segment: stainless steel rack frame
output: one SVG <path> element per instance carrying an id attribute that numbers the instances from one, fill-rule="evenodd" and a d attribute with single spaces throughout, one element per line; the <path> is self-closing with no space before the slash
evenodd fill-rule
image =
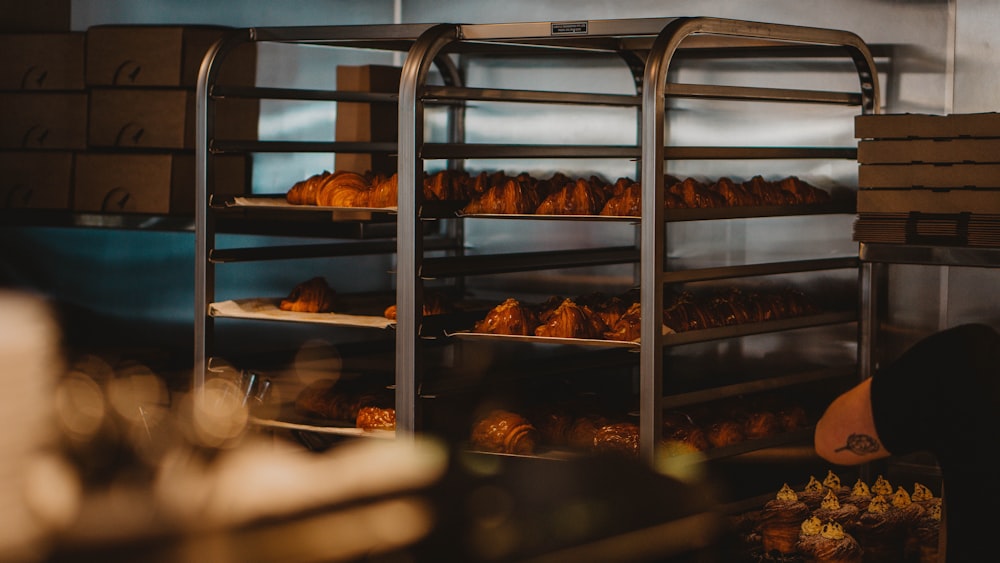
<path id="1" fill-rule="evenodd" d="M 712 214 L 674 215 L 663 208 L 666 162 L 676 159 L 856 159 L 856 147 L 666 147 L 667 101 L 672 98 L 716 99 L 855 106 L 863 113 L 877 113 L 880 93 L 874 60 L 866 44 L 851 32 L 715 18 L 686 17 L 467 25 L 449 24 L 244 29 L 217 44 L 204 59 L 198 85 L 197 150 L 195 388 L 203 385 L 211 326 L 205 310 L 213 295 L 214 268 L 211 257 L 217 207 L 206 187 L 212 174 L 211 154 L 234 150 L 317 151 L 374 151 L 395 149 L 398 157 L 398 200 L 396 220 L 396 302 L 399 312 L 395 351 L 397 437 L 406 438 L 418 431 L 417 400 L 423 365 L 420 334 L 424 278 L 430 273 L 454 277 L 483 266 L 489 259 L 424 259 L 426 249 L 421 182 L 425 159 L 447 159 L 452 167 L 461 168 L 463 159 L 484 157 L 535 158 L 637 158 L 637 173 L 642 181 L 642 217 L 633 219 L 639 230 L 634 249 L 607 249 L 609 257 L 593 251 L 563 253 L 561 264 L 624 260 L 638 262 L 642 318 L 640 360 L 640 458 L 653 463 L 664 405 L 672 403 L 662 395 L 664 346 L 756 333 L 757 327 L 722 329 L 718 333 L 663 336 L 661 329 L 665 284 L 674 282 L 858 267 L 856 258 L 717 268 L 688 272 L 666 271 L 667 221 L 712 219 Z M 244 96 L 375 101 L 374 97 L 282 89 L 225 90 L 213 85 L 223 58 L 240 43 L 270 41 L 406 51 L 398 97 L 400 138 L 396 146 L 334 143 L 231 143 L 213 137 L 214 104 L 224 96 Z M 634 145 L 580 146 L 470 144 L 464 142 L 463 104 L 472 100 L 528 103 L 600 105 L 635 108 L 640 133 Z M 619 95 L 463 87 L 451 57 L 480 55 L 618 55 L 632 74 L 636 95 Z M 758 56 L 764 53 L 773 57 L 820 56 L 851 59 L 858 75 L 858 91 L 845 92 L 675 83 L 670 76 L 673 63 L 684 56 L 696 58 Z M 424 106 L 441 103 L 454 110 L 449 143 L 426 142 Z M 552 256 L 527 254 L 497 260 L 484 271 L 499 271 L 509 267 L 552 268 Z M 445 86 L 428 85 L 429 72 L 433 64 L 442 69 Z M 856 322 L 856 313 L 834 314 L 818 323 Z M 764 331 L 810 326 L 809 320 L 764 327 Z M 768 209 L 758 216 L 796 214 L 795 210 Z M 851 208 L 841 206 L 824 212 L 853 213 Z M 754 217 L 759 215 L 736 212 L 733 216 Z M 823 377 L 810 372 L 805 379 Z M 736 393 L 753 387 L 734 387 Z"/>

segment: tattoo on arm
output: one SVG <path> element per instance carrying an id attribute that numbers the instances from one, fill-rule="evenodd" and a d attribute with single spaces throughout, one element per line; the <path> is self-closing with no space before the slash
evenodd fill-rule
<path id="1" fill-rule="evenodd" d="M 859 455 L 871 454 L 879 451 L 880 447 L 879 443 L 874 437 L 863 434 L 849 434 L 846 445 L 836 449 L 835 452 L 839 452 L 844 450 L 848 450 L 853 453 Z"/>

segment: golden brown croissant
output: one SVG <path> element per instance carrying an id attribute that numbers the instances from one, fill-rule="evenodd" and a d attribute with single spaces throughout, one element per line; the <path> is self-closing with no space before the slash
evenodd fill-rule
<path id="1" fill-rule="evenodd" d="M 530 422 L 519 414 L 507 410 L 497 409 L 475 423 L 472 430 L 471 442 L 474 447 L 491 452 L 528 455 L 534 453 L 537 440 L 537 430 Z"/>
<path id="2" fill-rule="evenodd" d="M 712 189 L 721 195 L 728 206 L 749 206 L 756 205 L 759 200 L 751 193 L 746 188 L 743 184 L 737 184 L 727 177 L 722 177 L 713 184 Z"/>
<path id="3" fill-rule="evenodd" d="M 365 430 L 395 430 L 396 421 L 395 420 L 395 408 L 383 408 L 375 406 L 364 406 L 359 409 L 356 418 L 356 427 Z"/>
<path id="4" fill-rule="evenodd" d="M 369 197 L 368 206 L 377 208 L 390 207 L 396 207 L 398 204 L 398 193 L 397 174 L 393 173 L 390 177 L 386 178 L 378 176 L 372 182 L 371 192 Z"/>
<path id="5" fill-rule="evenodd" d="M 481 320 L 475 323 L 474 332 L 481 333 L 511 335 L 534 335 L 539 322 L 537 315 L 533 308 L 522 305 L 516 298 L 509 298 L 494 308 Z"/>
<path id="6" fill-rule="evenodd" d="M 591 451 L 594 446 L 594 439 L 599 429 L 609 423 L 608 419 L 601 415 L 592 414 L 576 418 L 570 428 L 567 434 L 567 441 L 570 446 Z"/>
<path id="7" fill-rule="evenodd" d="M 617 183 L 615 188 L 616 194 L 611 197 L 600 211 L 600 215 L 605 216 L 641 216 L 641 195 L 642 189 L 640 183 L 632 183 L 624 187 L 619 190 Z"/>
<path id="8" fill-rule="evenodd" d="M 330 174 L 327 170 L 295 183 L 286 193 L 286 202 L 297 205 L 316 205 L 319 189 Z"/>
<path id="9" fill-rule="evenodd" d="M 534 334 L 541 337 L 572 338 L 601 338 L 607 327 L 602 320 L 587 307 L 578 305 L 570 299 L 565 299 L 555 310 L 547 312 L 541 317 L 539 326 L 535 329 Z"/>
<path id="10" fill-rule="evenodd" d="M 444 294 L 436 292 L 427 292 L 424 296 L 424 302 L 422 308 L 423 316 L 437 315 L 454 311 L 454 306 L 450 299 Z M 394 304 L 386 308 L 383 314 L 387 319 L 394 320 L 397 318 L 397 306 Z"/>
<path id="11" fill-rule="evenodd" d="M 599 213 L 603 208 L 606 202 L 606 197 L 602 188 L 595 185 L 595 182 L 580 178 L 574 183 L 565 185 L 559 189 L 551 193 L 537 206 L 535 213 L 545 215 L 591 215 Z"/>
<path id="12" fill-rule="evenodd" d="M 316 197 L 316 204 L 320 206 L 347 207 L 356 207 L 359 195 L 369 189 L 369 184 L 365 177 L 358 173 L 347 171 L 338 171 L 328 176 L 322 184 Z"/>
<path id="13" fill-rule="evenodd" d="M 524 214 L 533 213 L 538 204 L 537 192 L 533 190 L 515 178 L 507 178 L 501 185 L 492 187 L 483 194 L 466 205 L 463 211 L 469 214 L 483 213 L 488 214 Z"/>
<path id="14" fill-rule="evenodd" d="M 641 326 L 641 304 L 637 302 L 631 305 L 621 316 L 610 329 L 603 334 L 606 339 L 620 341 L 635 341 L 640 338 Z"/>
<path id="15" fill-rule="evenodd" d="M 639 451 L 639 426 L 629 422 L 620 422 L 601 426 L 593 437 L 594 451 L 598 453 L 609 453 L 622 454 L 632 457 L 638 457 Z"/>
<path id="16" fill-rule="evenodd" d="M 330 312 L 334 305 L 335 291 L 331 289 L 324 277 L 315 277 L 297 285 L 286 298 L 280 301 L 279 308 L 286 311 L 315 313 Z"/>
<path id="17" fill-rule="evenodd" d="M 679 183 L 669 187 L 667 191 L 675 194 L 681 198 L 686 208 L 716 208 L 725 206 L 725 200 L 722 196 L 708 188 L 708 187 L 692 178 L 687 178 Z"/>
<path id="18" fill-rule="evenodd" d="M 825 203 L 830 201 L 830 195 L 825 191 L 815 187 L 805 182 L 794 176 L 789 176 L 780 181 L 778 185 L 780 189 L 792 195 L 794 203 L 803 204 L 808 204 Z"/>

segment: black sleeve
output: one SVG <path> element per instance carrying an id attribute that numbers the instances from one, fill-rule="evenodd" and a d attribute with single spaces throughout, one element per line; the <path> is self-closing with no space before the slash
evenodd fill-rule
<path id="1" fill-rule="evenodd" d="M 942 448 L 963 447 L 954 440 L 973 435 L 966 426 L 977 424 L 973 417 L 991 408 L 993 390 L 982 389 L 982 382 L 996 380 L 996 372 L 1000 363 L 1000 335 L 989 326 L 981 324 L 965 324 L 936 333 L 918 342 L 896 360 L 874 374 L 871 385 L 871 399 L 875 428 L 884 447 L 896 456 L 922 450 L 938 451 Z"/>

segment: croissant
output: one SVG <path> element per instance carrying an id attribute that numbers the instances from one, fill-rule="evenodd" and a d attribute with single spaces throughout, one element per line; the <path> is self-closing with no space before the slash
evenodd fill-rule
<path id="1" fill-rule="evenodd" d="M 622 454 L 633 457 L 638 457 L 639 451 L 639 426 L 629 422 L 619 422 L 600 427 L 595 434 L 593 439 L 594 451 L 598 453 L 611 453 Z"/>
<path id="2" fill-rule="evenodd" d="M 437 292 L 429 292 L 424 295 L 424 302 L 422 308 L 423 315 L 426 316 L 442 314 L 450 312 L 454 310 L 454 305 L 447 296 Z M 397 318 L 397 306 L 394 304 L 386 308 L 383 314 L 387 319 L 394 320 Z"/>
<path id="3" fill-rule="evenodd" d="M 472 430 L 471 441 L 474 447 L 491 452 L 528 455 L 534 453 L 538 434 L 536 429 L 532 424 L 519 414 L 501 409 L 496 409 L 475 423 Z"/>
<path id="4" fill-rule="evenodd" d="M 576 418 L 567 433 L 567 441 L 570 446 L 591 451 L 594 446 L 594 439 L 599 429 L 609 423 L 608 419 L 601 415 L 588 415 Z"/>
<path id="5" fill-rule="evenodd" d="M 794 176 L 791 176 L 784 179 L 779 182 L 779 188 L 793 196 L 795 203 L 806 204 L 826 203 L 830 201 L 830 195 L 825 191 L 815 187 L 805 182 Z"/>
<path id="6" fill-rule="evenodd" d="M 369 206 L 378 208 L 389 207 L 395 207 L 398 203 L 398 181 L 397 174 L 393 173 L 389 178 L 377 177 L 372 181 L 372 187 L 368 203 Z"/>
<path id="7" fill-rule="evenodd" d="M 492 187 L 479 197 L 472 200 L 462 211 L 469 214 L 481 213 L 494 214 L 525 214 L 534 212 L 538 205 L 537 193 L 527 187 L 515 178 L 507 178 L 502 185 Z"/>
<path id="8" fill-rule="evenodd" d="M 606 197 L 601 187 L 596 187 L 593 183 L 581 178 L 572 184 L 567 184 L 547 196 L 536 208 L 535 213 L 543 215 L 591 215 L 599 213 L 603 208 L 606 202 Z"/>
<path id="9" fill-rule="evenodd" d="M 607 329 L 603 321 L 588 308 L 577 304 L 569 299 L 565 299 L 558 308 L 545 314 L 540 320 L 539 326 L 535 329 L 534 334 L 541 337 L 574 338 L 600 338 Z"/>
<path id="10" fill-rule="evenodd" d="M 708 425 L 706 434 L 710 444 L 715 447 L 723 447 L 736 444 L 744 441 L 746 436 L 740 424 L 730 419 L 723 419 L 712 422 Z"/>
<path id="11" fill-rule="evenodd" d="M 604 332 L 604 337 L 609 340 L 624 341 L 635 341 L 639 339 L 641 334 L 641 303 L 635 302 L 627 309 L 611 327 L 609 331 Z"/>
<path id="12" fill-rule="evenodd" d="M 539 323 L 537 315 L 533 309 L 522 305 L 517 299 L 509 298 L 491 310 L 484 319 L 475 323 L 474 332 L 480 333 L 514 335 L 535 335 L 535 330 Z"/>
<path id="13" fill-rule="evenodd" d="M 775 413 L 768 411 L 753 411 L 748 413 L 742 418 L 744 434 L 748 439 L 757 439 L 771 436 L 777 433 L 781 430 L 780 422 Z"/>
<path id="14" fill-rule="evenodd" d="M 356 418 L 356 427 L 366 431 L 375 430 L 395 430 L 395 408 L 383 408 L 375 406 L 364 406 L 359 409 Z"/>
<path id="15" fill-rule="evenodd" d="M 609 199 L 601 210 L 599 215 L 606 216 L 641 216 L 641 195 L 642 189 L 640 183 L 632 183 L 626 187 L 622 188 L 619 193 L 617 183 L 615 190 L 617 193 Z"/>
<path id="16" fill-rule="evenodd" d="M 758 175 L 743 184 L 750 193 L 759 199 L 759 204 L 771 206 L 776 205 L 786 205 L 795 203 L 795 196 L 791 193 L 778 188 L 773 184 L 768 182 Z"/>
<path id="17" fill-rule="evenodd" d="M 723 177 L 716 181 L 712 188 L 723 197 L 728 206 L 748 206 L 757 205 L 759 201 L 743 184 L 737 184 L 729 178 Z"/>
<path id="18" fill-rule="evenodd" d="M 683 203 L 683 207 L 690 208 L 707 208 L 722 207 L 725 202 L 722 196 L 710 190 L 703 184 L 692 178 L 687 178 L 682 181 L 667 188 L 666 192 L 674 194 L 680 198 Z"/>
<path id="19" fill-rule="evenodd" d="M 370 186 L 367 180 L 360 174 L 348 171 L 338 171 L 328 176 L 322 184 L 316 197 L 316 204 L 322 206 L 345 207 L 356 207 L 360 194 L 368 190 Z"/>
<path id="20" fill-rule="evenodd" d="M 296 183 L 286 192 L 286 202 L 297 205 L 316 205 L 318 192 L 323 183 L 330 174 L 327 170 L 323 172 L 309 177 Z"/>
<path id="21" fill-rule="evenodd" d="M 286 298 L 280 301 L 279 308 L 285 311 L 319 313 L 332 311 L 335 292 L 323 277 L 315 277 L 297 285 Z"/>

